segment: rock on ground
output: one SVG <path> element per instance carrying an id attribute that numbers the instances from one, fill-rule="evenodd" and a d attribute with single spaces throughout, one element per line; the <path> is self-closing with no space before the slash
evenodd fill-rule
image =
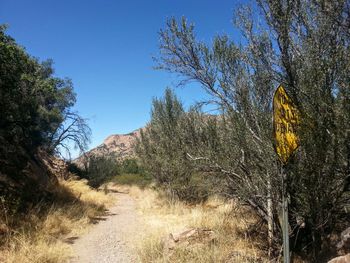
<path id="1" fill-rule="evenodd" d="M 350 263 L 350 254 L 348 254 L 343 256 L 337 257 L 327 262 L 330 263 Z"/>

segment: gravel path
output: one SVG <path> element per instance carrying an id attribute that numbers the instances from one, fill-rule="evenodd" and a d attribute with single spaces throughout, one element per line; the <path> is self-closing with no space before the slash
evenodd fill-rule
<path id="1" fill-rule="evenodd" d="M 72 246 L 76 256 L 72 259 L 71 263 L 122 263 L 137 262 L 137 257 L 133 253 L 130 237 L 135 238 L 139 224 L 134 200 L 127 193 L 117 193 L 112 194 L 117 198 L 117 204 L 109 209 L 109 215 L 98 219 L 98 223 L 90 229 L 90 232 L 77 239 Z"/>

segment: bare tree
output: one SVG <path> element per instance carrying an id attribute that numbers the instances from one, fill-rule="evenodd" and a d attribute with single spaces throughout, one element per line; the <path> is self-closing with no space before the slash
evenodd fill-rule
<path id="1" fill-rule="evenodd" d="M 51 142 L 49 146 L 51 150 L 59 154 L 62 149 L 66 150 L 70 157 L 72 145 L 82 153 L 87 150 L 88 144 L 90 142 L 91 130 L 88 125 L 86 119 L 82 118 L 78 113 L 69 111 L 64 114 L 64 121 L 58 125 L 54 131 L 51 136 L 50 141 Z"/>

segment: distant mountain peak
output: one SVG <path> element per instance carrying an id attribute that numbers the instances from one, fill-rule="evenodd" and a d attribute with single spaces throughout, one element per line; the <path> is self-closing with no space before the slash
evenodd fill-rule
<path id="1" fill-rule="evenodd" d="M 107 137 L 103 142 L 103 143 L 87 152 L 83 155 L 77 158 L 75 161 L 78 164 L 82 164 L 86 158 L 93 157 L 114 157 L 118 160 L 123 160 L 129 158 L 135 157 L 134 144 L 136 139 L 140 137 L 140 132 L 142 128 L 126 134 L 113 134 Z"/>

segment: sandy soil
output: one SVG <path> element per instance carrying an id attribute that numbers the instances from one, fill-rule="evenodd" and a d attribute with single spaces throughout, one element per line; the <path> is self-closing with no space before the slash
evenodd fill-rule
<path id="1" fill-rule="evenodd" d="M 116 263 L 121 262 L 125 263 L 134 262 L 138 262 L 137 257 L 133 251 L 133 245 L 131 239 L 135 240 L 135 236 L 138 232 L 140 221 L 137 214 L 134 200 L 126 193 L 117 192 L 112 194 L 116 197 L 117 201 L 116 205 L 110 208 L 107 216 L 96 219 L 96 225 L 92 227 L 90 231 L 75 241 L 72 246 L 76 256 L 71 261 L 71 263 Z"/>

